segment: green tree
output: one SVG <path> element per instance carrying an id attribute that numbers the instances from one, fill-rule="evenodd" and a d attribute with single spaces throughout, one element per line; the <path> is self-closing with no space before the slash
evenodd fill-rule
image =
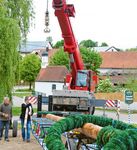
<path id="1" fill-rule="evenodd" d="M 67 67 L 69 70 L 69 60 L 68 53 L 64 52 L 64 50 L 63 49 L 59 49 L 51 58 L 49 64 L 50 66 L 63 65 Z"/>
<path id="2" fill-rule="evenodd" d="M 98 46 L 98 42 L 93 41 L 89 39 L 87 40 L 85 40 L 81 41 L 79 45 L 82 47 L 84 47 L 89 48 Z"/>
<path id="3" fill-rule="evenodd" d="M 18 57 L 18 49 L 21 38 L 21 36 L 24 40 L 28 31 L 30 20 L 30 16 L 32 16 L 32 9 L 31 4 L 32 6 L 32 1 L 30 0 L 9 0 L 11 1 L 0 0 L 0 59 L 0 90 L 0 102 L 5 95 L 11 96 L 11 92 L 14 84 L 15 84 L 15 79 L 17 75 Z"/>
<path id="4" fill-rule="evenodd" d="M 102 42 L 101 45 L 101 47 L 108 46 L 108 44 L 104 42 Z"/>
<path id="5" fill-rule="evenodd" d="M 137 48 L 128 48 L 130 49 L 126 49 L 126 51 L 137 51 Z"/>
<path id="6" fill-rule="evenodd" d="M 127 89 L 131 90 L 135 92 L 137 92 L 137 81 L 136 77 L 129 77 L 129 80 L 126 82 L 125 87 Z"/>
<path id="7" fill-rule="evenodd" d="M 115 91 L 114 90 L 113 84 L 112 83 L 109 78 L 108 78 L 104 80 L 100 80 L 100 81 L 97 88 L 97 92 L 106 92 L 107 93 Z"/>
<path id="8" fill-rule="evenodd" d="M 33 16 L 32 0 L 10 0 L 9 2 L 8 0 L 7 6 L 8 16 L 18 21 L 19 26 L 22 34 L 22 38 L 26 38 L 28 31 L 31 21 L 31 20 Z"/>
<path id="9" fill-rule="evenodd" d="M 94 71 L 98 71 L 97 70 L 100 66 L 102 62 L 102 60 L 101 56 L 97 52 L 89 50 L 89 49 L 82 47 L 84 48 L 80 48 L 80 51 L 85 65 L 86 69 L 90 69 Z M 69 67 L 69 58 L 67 53 L 65 53 L 63 49 L 61 49 L 55 53 L 50 60 L 49 65 L 65 65 L 68 69 Z"/>
<path id="10" fill-rule="evenodd" d="M 41 67 L 41 63 L 40 59 L 37 55 L 33 54 L 30 54 L 26 56 L 21 60 L 20 69 L 21 79 L 27 82 L 29 82 L 29 89 L 31 89 L 31 86 L 32 84 L 35 80 L 38 74 Z"/>
<path id="11" fill-rule="evenodd" d="M 93 50 L 88 49 L 84 47 L 81 47 L 80 50 L 82 56 L 86 69 L 89 69 L 90 71 L 90 69 L 96 72 L 97 72 L 97 70 L 100 66 L 102 63 L 102 58 L 99 53 Z"/>
<path id="12" fill-rule="evenodd" d="M 64 40 L 60 40 L 62 41 L 57 41 L 55 45 L 54 44 L 54 48 L 62 48 L 64 44 Z"/>
<path id="13" fill-rule="evenodd" d="M 11 96 L 11 91 L 13 86 L 15 82 L 15 74 L 17 66 L 18 62 L 17 64 L 18 57 L 18 53 L 16 50 L 17 47 L 19 42 L 20 37 L 19 36 L 19 28 L 15 22 L 14 20 L 7 18 L 0 18 L 0 53 L 0 58 L 1 56 L 0 63 L 0 96 L 1 100 L 5 95 Z"/>

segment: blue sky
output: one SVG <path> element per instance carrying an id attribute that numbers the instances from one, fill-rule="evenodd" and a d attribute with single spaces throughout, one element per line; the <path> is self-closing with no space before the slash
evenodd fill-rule
<path id="1" fill-rule="evenodd" d="M 136 47 L 137 45 L 137 0 L 67 0 L 68 3 L 73 4 L 74 4 L 76 12 L 76 17 L 71 19 L 72 24 L 74 33 L 77 41 L 79 42 L 82 40 L 91 39 L 95 41 L 98 41 L 99 43 L 104 42 L 108 43 L 111 46 L 116 46 L 116 47 L 125 49 L 126 48 Z M 62 39 L 61 34 L 60 28 L 58 24 L 58 22 L 55 16 L 54 15 L 54 10 L 52 7 L 52 0 L 49 0 L 50 25 L 51 33 L 47 34 L 43 32 L 44 28 L 44 14 L 46 10 L 46 0 L 32 0 L 34 1 L 35 21 L 34 19 L 35 28 L 34 26 L 30 28 L 30 32 L 28 35 L 28 40 L 31 41 L 45 41 L 48 36 L 52 36 L 54 44 L 57 41 Z"/>

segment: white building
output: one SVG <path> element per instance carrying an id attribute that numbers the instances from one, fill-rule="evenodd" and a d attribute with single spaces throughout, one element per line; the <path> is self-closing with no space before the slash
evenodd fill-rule
<path id="1" fill-rule="evenodd" d="M 98 46 L 100 47 L 92 47 L 91 50 L 94 50 L 98 52 L 115 52 L 120 51 L 120 49 L 113 46 L 102 46 L 104 47 Z"/>
<path id="2" fill-rule="evenodd" d="M 45 68 L 41 68 L 40 72 L 39 73 L 35 82 L 35 90 L 36 94 L 37 92 L 42 94 L 46 96 L 52 95 L 52 90 L 56 89 L 58 90 L 62 90 L 63 88 L 64 82 L 64 78 L 68 72 L 67 68 L 64 66 L 48 66 Z"/>
<path id="3" fill-rule="evenodd" d="M 102 58 L 102 63 L 99 70 L 98 68 L 99 73 L 100 71 L 100 76 L 109 76 L 112 82 L 115 84 L 119 83 L 124 84 L 130 79 L 137 78 L 137 52 L 135 51 L 121 51 L 119 52 L 100 52 L 100 54 Z"/>
<path id="4" fill-rule="evenodd" d="M 42 59 L 41 68 L 46 68 L 48 65 L 48 51 L 45 50 L 41 55 L 41 61 Z"/>

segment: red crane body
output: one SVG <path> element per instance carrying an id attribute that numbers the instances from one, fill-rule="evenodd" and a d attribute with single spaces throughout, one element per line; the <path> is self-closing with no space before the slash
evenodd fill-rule
<path id="1" fill-rule="evenodd" d="M 66 84 L 68 88 L 68 89 L 83 90 L 89 91 L 94 90 L 95 86 L 94 86 L 97 81 L 97 80 L 96 76 L 93 76 L 93 72 L 90 70 L 84 70 L 84 64 L 82 59 L 81 56 L 78 45 L 73 32 L 69 17 L 74 17 L 75 15 L 75 10 L 73 5 L 71 4 L 66 4 L 66 0 L 53 0 L 53 7 L 55 10 L 55 15 L 57 18 L 62 32 L 62 36 L 64 39 L 64 51 L 68 52 L 70 59 L 71 70 L 71 74 L 67 75 L 66 78 Z M 92 81 L 92 85 L 91 83 Z"/>

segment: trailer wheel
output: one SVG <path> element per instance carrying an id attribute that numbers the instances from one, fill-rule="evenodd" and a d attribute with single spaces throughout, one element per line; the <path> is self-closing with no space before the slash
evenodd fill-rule
<path id="1" fill-rule="evenodd" d="M 13 128 L 12 135 L 13 137 L 17 137 L 18 126 L 18 122 L 19 121 L 15 120 L 13 122 Z"/>

